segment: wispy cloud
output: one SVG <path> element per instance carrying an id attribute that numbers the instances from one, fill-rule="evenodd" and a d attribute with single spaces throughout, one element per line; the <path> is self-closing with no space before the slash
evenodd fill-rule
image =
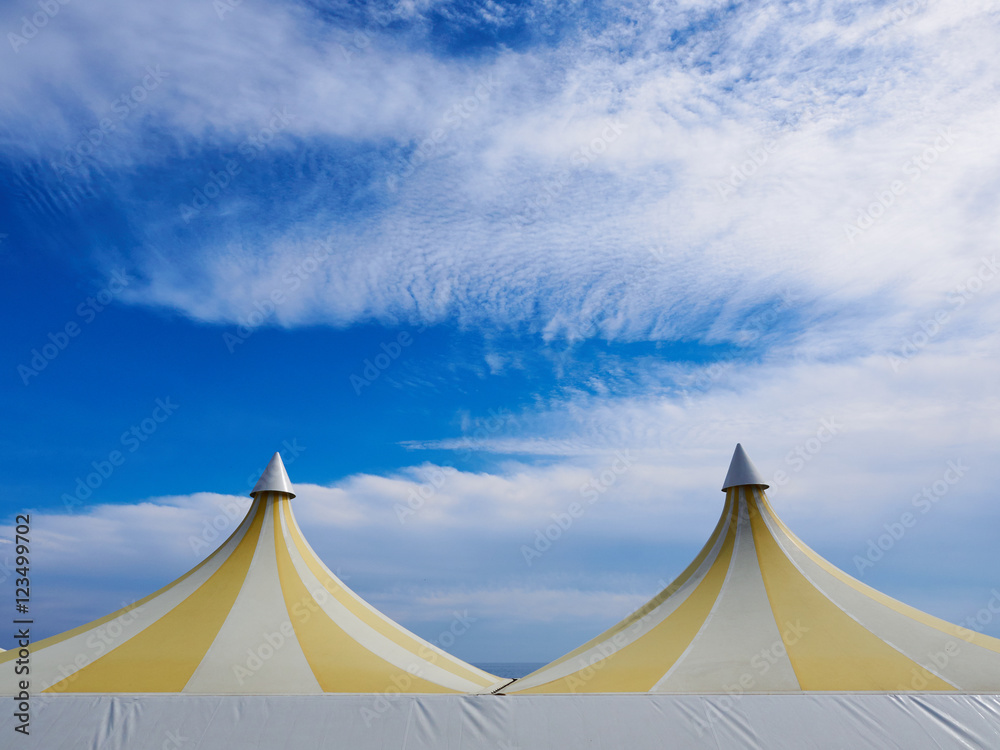
<path id="1" fill-rule="evenodd" d="M 21 52 L 9 75 L 7 110 L 51 124 L 29 141 L 38 157 L 48 161 L 151 62 L 171 73 L 129 125 L 129 135 L 94 157 L 117 190 L 127 190 L 139 161 L 168 158 L 174 187 L 143 206 L 122 206 L 150 229 L 132 261 L 146 278 L 133 301 L 173 308 L 200 319 L 233 323 L 278 284 L 288 265 L 306 256 L 313 241 L 334 237 L 337 271 L 320 274 L 274 317 L 279 324 L 458 320 L 465 324 L 530 328 L 550 336 L 664 339 L 695 337 L 729 340 L 742 318 L 786 288 L 799 295 L 800 328 L 848 310 L 869 338 L 892 311 L 917 309 L 995 242 L 995 99 L 988 63 L 996 17 L 986 11 L 931 2 L 900 23 L 884 5 L 853 9 L 816 2 L 733 7 L 712 3 L 623 8 L 597 27 L 582 25 L 561 43 L 470 58 L 444 58 L 422 39 L 412 16 L 408 33 L 368 21 L 370 44 L 345 60 L 338 47 L 352 29 L 306 24 L 303 12 L 242 5 L 221 23 L 200 3 L 152 16 L 124 6 L 74 7 Z M 275 106 L 287 107 L 295 121 L 270 150 L 205 213 L 205 221 L 180 246 L 176 200 L 201 184 L 206 168 L 262 126 Z M 908 188 L 852 243 L 844 233 L 898 179 Z M 285 215 L 303 217 L 291 229 L 260 214 L 256 204 L 275 178 L 293 188 L 266 198 Z M 945 129 L 955 141 L 915 176 L 904 166 L 933 146 Z M 774 148 L 726 197 L 718 189 L 765 144 Z M 91 35 L 69 35 L 78 27 L 107 40 L 112 56 L 95 60 Z M 412 13 L 456 18 L 455 11 L 435 6 Z M 343 168 L 359 148 L 365 164 L 349 175 Z M 147 148 L 153 135 L 175 145 L 165 150 Z M 67 80 L 59 91 L 39 82 Z"/>

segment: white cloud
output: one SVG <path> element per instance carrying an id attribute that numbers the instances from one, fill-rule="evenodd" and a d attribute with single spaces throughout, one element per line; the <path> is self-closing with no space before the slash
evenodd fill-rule
<path id="1" fill-rule="evenodd" d="M 362 103 L 353 94 L 348 109 L 364 113 L 364 123 L 342 126 L 342 94 L 317 96 L 321 53 L 308 49 L 289 58 L 294 84 L 282 94 L 305 113 L 292 130 L 297 138 L 339 135 L 365 143 L 382 136 L 399 145 L 421 141 L 489 75 L 496 90 L 409 174 L 371 189 L 385 193 L 385 203 L 359 225 L 330 207 L 290 234 L 263 223 L 258 238 L 236 245 L 210 231 L 179 274 L 175 262 L 141 252 L 136 260 L 149 277 L 132 299 L 177 308 L 205 321 L 237 322 L 274 289 L 284 289 L 285 270 L 308 255 L 308 240 L 335 236 L 335 261 L 318 271 L 271 319 L 282 324 L 459 320 L 463 324 L 500 328 L 526 326 L 548 336 L 732 340 L 747 312 L 788 289 L 798 296 L 796 331 L 849 317 L 856 339 L 881 345 L 898 330 L 894 320 L 934 304 L 1000 237 L 994 210 L 997 105 L 987 72 L 991 18 L 946 11 L 940 4 L 898 26 L 871 11 L 849 22 L 816 3 L 805 21 L 773 5 L 749 19 L 737 16 L 678 51 L 665 50 L 652 32 L 633 41 L 642 54 L 612 55 L 616 28 L 578 48 L 503 54 L 489 63 L 442 62 L 392 49 L 373 49 L 360 64 L 381 70 L 364 79 Z M 873 207 L 884 215 L 849 241 L 844 229 Z M 897 179 L 904 189 L 885 210 L 876 201 Z M 835 332 L 826 345 L 829 354 L 847 355 Z M 417 78 L 436 93 L 416 95 Z M 935 162 L 914 166 L 926 151 Z M 293 197 L 285 209 L 300 213 Z"/>
<path id="2" fill-rule="evenodd" d="M 411 597 L 378 597 L 384 605 L 392 606 L 398 615 L 412 622 L 439 620 L 456 610 L 475 612 L 478 619 L 489 618 L 498 624 L 538 626 L 543 623 L 590 622 L 607 617 L 608 610 L 630 612 L 642 606 L 650 597 L 641 594 L 618 591 L 583 591 L 571 589 L 533 589 L 463 590 L 430 592 Z"/>
<path id="3" fill-rule="evenodd" d="M 997 102 L 989 75 L 996 18 L 975 8 L 934 3 L 898 21 L 889 7 L 845 9 L 828 3 L 772 4 L 720 13 L 715 2 L 623 9 L 630 21 L 566 39 L 565 45 L 466 61 L 405 47 L 376 22 L 360 48 L 349 30 L 312 23 L 304 10 L 243 4 L 220 21 L 209 4 L 191 1 L 154 12 L 128 4 L 67 6 L 5 67 L 4 108 L 19 149 L 55 160 L 154 64 L 170 74 L 93 157 L 112 170 L 210 147 L 233 147 L 267 122 L 274 107 L 287 107 L 295 118 L 270 154 L 322 153 L 335 140 L 390 148 L 416 167 L 410 176 L 393 159 L 370 175 L 386 202 L 360 224 L 346 222 L 331 188 L 314 183 L 275 199 L 286 213 L 312 216 L 289 233 L 260 217 L 245 195 L 220 198 L 219 214 L 257 223 L 253 238 L 234 245 L 230 223 L 205 231 L 189 253 L 139 251 L 133 262 L 148 276 L 132 301 L 174 307 L 205 321 L 237 322 L 282 282 L 286 270 L 307 256 L 310 239 L 336 236 L 336 263 L 320 271 L 274 315 L 279 323 L 458 319 L 476 325 L 533 327 L 550 335 L 626 338 L 731 337 L 741 315 L 786 287 L 800 294 L 801 327 L 861 306 L 864 338 L 877 337 L 887 309 L 914 310 L 937 294 L 1000 236 L 994 210 Z M 898 178 L 907 188 L 878 222 L 850 244 L 843 230 Z M 903 165 L 935 142 L 942 127 L 955 139 L 914 183 Z M 171 204 L 169 216 L 137 216 L 159 247 L 180 221 Z M 405 150 L 427 140 L 441 126 L 446 135 L 425 160 Z M 719 186 L 749 162 L 754 172 L 723 198 Z M 774 150 L 759 168 L 748 161 L 773 139 Z M 649 265 L 649 247 L 661 248 L 662 263 Z M 666 46 L 667 33 L 680 33 L 684 43 Z M 399 10 L 413 21 L 429 8 Z M 153 134 L 174 146 L 149 148 Z M 494 81 L 489 95 L 476 97 L 485 80 Z M 10 14 L 0 26 L 16 28 L 18 19 Z"/>

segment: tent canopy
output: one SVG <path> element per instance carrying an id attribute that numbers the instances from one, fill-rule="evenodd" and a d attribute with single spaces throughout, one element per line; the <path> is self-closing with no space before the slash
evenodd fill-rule
<path id="1" fill-rule="evenodd" d="M 239 527 L 213 554 L 180 578 L 135 604 L 93 622 L 31 645 L 32 686 L 34 691 L 86 693 L 279 694 L 398 692 L 484 692 L 506 682 L 450 655 L 412 633 L 371 607 L 341 582 L 313 552 L 294 519 L 290 501 L 295 495 L 279 454 L 275 453 L 252 493 L 254 501 Z M 0 655 L 0 694 L 16 694 L 15 650 Z"/>
<path id="2" fill-rule="evenodd" d="M 791 693 L 809 691 L 943 691 L 1000 692 L 1000 641 L 941 620 L 888 597 L 847 575 L 807 547 L 780 521 L 767 500 L 766 486 L 741 445 L 737 445 L 724 485 L 726 500 L 720 519 L 705 546 L 682 574 L 647 604 L 599 636 L 552 663 L 504 688 L 504 693 L 629 692 L 686 693 Z"/>

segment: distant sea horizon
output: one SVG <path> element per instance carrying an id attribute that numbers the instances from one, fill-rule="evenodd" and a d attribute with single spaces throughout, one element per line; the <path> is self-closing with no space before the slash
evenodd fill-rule
<path id="1" fill-rule="evenodd" d="M 514 679 L 522 677 L 544 666 L 546 663 L 524 662 L 506 662 L 498 663 L 493 662 L 489 663 L 475 663 L 474 666 L 502 678 L 510 679 Z"/>

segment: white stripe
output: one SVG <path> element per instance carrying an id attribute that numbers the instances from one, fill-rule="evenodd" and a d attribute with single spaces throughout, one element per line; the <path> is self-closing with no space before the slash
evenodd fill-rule
<path id="1" fill-rule="evenodd" d="M 207 581 L 228 559 L 251 525 L 257 506 L 256 500 L 236 531 L 217 553 L 200 568 L 185 579 L 158 596 L 111 621 L 55 644 L 32 652 L 31 663 L 33 682 L 39 690 L 44 690 L 133 638 L 171 611 Z M 17 680 L 13 670 L 13 661 L 0 666 L 0 695 L 14 695 Z"/>
<path id="2" fill-rule="evenodd" d="M 572 658 L 541 671 L 527 678 L 516 681 L 509 692 L 513 693 L 548 683 L 563 678 L 593 665 L 632 643 L 655 628 L 680 607 L 700 584 L 714 564 L 728 535 L 728 526 L 733 510 L 731 509 L 710 552 L 689 579 L 657 607 L 638 621 Z M 628 640 L 617 637 L 623 633 L 628 633 Z M 615 643 L 616 638 L 622 642 L 620 646 Z"/>
<path id="3" fill-rule="evenodd" d="M 740 693 L 748 691 L 797 692 L 801 689 L 789 659 L 764 586 L 752 533 L 744 487 L 740 487 L 737 532 L 731 563 L 720 593 L 697 635 L 678 660 L 650 692 L 719 692 Z"/>
<path id="4" fill-rule="evenodd" d="M 353 613 L 323 586 L 319 579 L 312 572 L 296 546 L 289 530 L 286 518 L 282 516 L 282 529 L 284 540 L 296 572 L 313 598 L 323 611 L 349 636 L 361 646 L 380 658 L 402 670 L 421 678 L 460 692 L 475 692 L 484 690 L 484 686 L 457 675 L 440 666 L 401 646 L 372 628 Z M 407 633 L 424 645 L 428 653 L 435 653 L 443 661 L 453 662 L 454 658 L 378 613 L 386 621 L 393 627 Z M 324 565 L 323 567 L 333 580 L 338 580 Z M 345 586 L 341 585 L 341 591 L 353 593 Z"/>
<path id="5" fill-rule="evenodd" d="M 932 640 L 920 633 L 920 629 L 933 630 L 912 619 L 895 612 L 838 580 L 806 556 L 784 532 L 767 510 L 762 500 L 758 496 L 758 504 L 763 520 L 784 554 L 809 583 L 852 620 L 880 639 L 888 646 L 954 687 L 958 687 L 955 682 L 947 677 L 927 658 L 931 653 Z M 950 639 L 939 631 L 932 631 L 939 634 L 941 648 Z M 992 685 L 996 683 L 994 666 Z M 963 648 L 974 648 L 963 642 Z"/>
<path id="6" fill-rule="evenodd" d="M 259 493 L 267 503 L 259 540 L 245 580 L 233 606 L 215 639 L 183 690 L 187 693 L 242 693 L 246 694 L 315 693 L 322 692 L 295 636 L 282 593 L 275 555 L 274 530 L 275 493 Z"/>

